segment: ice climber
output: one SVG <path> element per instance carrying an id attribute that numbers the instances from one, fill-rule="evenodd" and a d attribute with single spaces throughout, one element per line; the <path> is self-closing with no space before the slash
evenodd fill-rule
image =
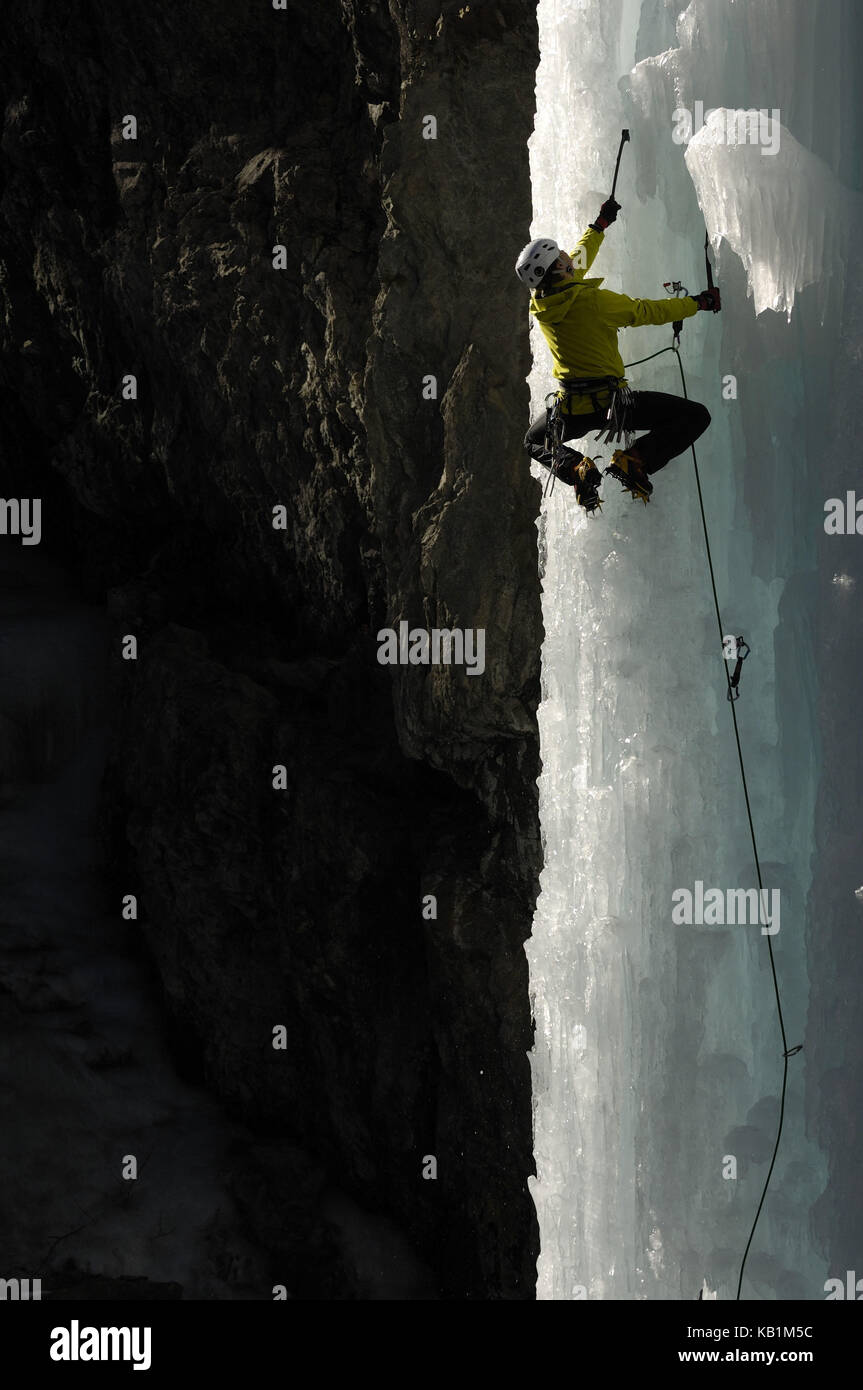
<path id="1" fill-rule="evenodd" d="M 591 223 L 571 255 L 561 251 L 554 239 L 540 236 L 523 249 L 515 265 L 518 278 L 532 290 L 530 308 L 552 352 L 555 376 L 561 384 L 552 405 L 533 422 L 524 440 L 529 455 L 575 489 L 576 498 L 589 514 L 598 509 L 601 476 L 593 460 L 573 448 L 558 446 L 553 451 L 550 425 L 558 430 L 557 441 L 583 438 L 591 431 L 603 432 L 609 441 L 647 429 L 630 447 L 615 450 L 607 473 L 618 479 L 631 494 L 646 503 L 654 487 L 648 479 L 697 439 L 708 427 L 711 417 L 704 405 L 668 393 L 629 390 L 616 337 L 622 327 L 667 324 L 692 316 L 700 310 L 721 310 L 719 288 L 702 291 L 699 295 L 661 300 L 636 299 L 601 288 L 602 278 L 584 278 L 601 246 L 606 228 L 615 221 L 620 205 L 611 198 L 605 201 L 595 222 Z"/>

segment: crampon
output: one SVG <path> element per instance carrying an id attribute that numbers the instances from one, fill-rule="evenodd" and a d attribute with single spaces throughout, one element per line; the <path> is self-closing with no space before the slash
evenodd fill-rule
<path id="1" fill-rule="evenodd" d="M 602 506 L 602 502 L 598 490 L 602 480 L 602 475 L 597 467 L 595 461 L 586 456 L 573 468 L 573 478 L 576 500 L 589 516 L 595 516 Z"/>
<path id="2" fill-rule="evenodd" d="M 611 463 L 605 472 L 620 482 L 624 490 L 629 492 L 633 499 L 639 498 L 646 506 L 654 489 L 637 454 L 627 452 L 623 450 L 617 450 L 613 455 Z"/>

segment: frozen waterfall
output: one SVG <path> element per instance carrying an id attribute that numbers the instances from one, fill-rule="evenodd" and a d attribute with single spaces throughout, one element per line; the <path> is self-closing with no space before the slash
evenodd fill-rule
<path id="1" fill-rule="evenodd" d="M 541 1228 L 538 1297 L 547 1298 L 695 1300 L 704 1278 L 721 1299 L 733 1298 L 741 1259 L 766 1175 L 776 1131 L 783 1061 L 765 937 L 756 926 L 673 923 L 673 895 L 677 890 L 753 888 L 757 882 L 728 705 L 690 451 L 657 475 L 652 505 L 642 509 L 607 478 L 601 517 L 589 522 L 562 485 L 543 504 L 539 532 L 544 598 L 541 813 L 546 862 L 529 954 L 536 1033 L 533 1066 L 537 1176 L 532 1186 Z M 624 208 L 591 269 L 611 289 L 642 298 L 663 298 L 663 281 L 680 280 L 695 294 L 705 286 L 703 246 L 706 221 L 724 312 L 687 320 L 680 343 L 689 394 L 710 410 L 713 424 L 697 446 L 725 631 L 745 636 L 753 651 L 743 671 L 738 715 L 765 886 L 781 892 L 781 928 L 773 938 L 789 1044 L 803 1043 L 809 1005 L 808 938 L 821 752 L 813 614 L 825 491 L 817 463 L 826 443 L 812 405 L 829 387 L 851 214 L 859 209 L 841 132 L 848 92 L 841 80 L 845 5 L 771 0 L 541 0 L 536 130 L 531 141 L 534 228 L 571 250 L 608 193 L 620 130 L 630 128 L 616 195 Z M 783 1142 L 747 1265 L 743 1298 L 820 1298 L 830 1270 L 809 1218 L 827 1183 L 827 1157 L 805 1124 L 812 1060 L 806 1050 L 790 1064 Z M 677 363 L 671 352 L 631 371 L 630 386 L 680 394 Z M 624 362 L 670 344 L 670 327 L 621 332 Z M 534 326 L 533 414 L 552 385 L 550 353 Z M 746 112 L 762 113 L 762 144 L 744 138 Z M 681 111 L 691 113 L 691 130 L 681 139 Z"/>

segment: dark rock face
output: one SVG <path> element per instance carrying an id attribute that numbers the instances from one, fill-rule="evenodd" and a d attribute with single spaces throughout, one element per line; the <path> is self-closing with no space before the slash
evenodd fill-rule
<path id="1" fill-rule="evenodd" d="M 525 307 L 511 264 L 527 235 L 531 206 L 526 141 L 532 129 L 537 54 L 534 8 L 511 3 L 290 3 L 287 12 L 215 0 L 206 6 L 118 6 L 99 0 L 60 14 L 25 0 L 7 18 L 2 66 L 3 494 L 43 497 L 43 535 L 98 602 L 108 592 L 112 634 L 113 746 L 105 785 L 105 820 L 119 893 L 137 893 L 141 930 L 158 966 L 177 1060 L 257 1135 L 227 1180 L 254 1236 L 296 1275 L 298 1295 L 369 1296 L 324 1273 L 310 1290 L 302 1268 L 327 1269 L 327 1238 L 307 1231 L 309 1206 L 320 1205 L 342 1249 L 361 1244 L 362 1212 L 385 1222 L 393 1265 L 415 1259 L 407 1297 L 532 1298 L 538 1235 L 525 1177 L 533 1170 L 527 1057 L 532 1038 L 523 942 L 530 930 L 539 866 L 536 715 L 541 631 L 534 520 L 538 493 L 520 452 L 528 408 Z M 376 632 L 406 619 L 412 627 L 485 629 L 485 668 L 379 665 Z M 120 660 L 121 638 L 134 633 L 138 660 Z M 437 920 L 423 920 L 423 895 L 437 896 Z M 423 1156 L 435 1155 L 439 1177 L 422 1179 Z M 137 399 L 123 399 L 123 377 L 137 378 Z M 137 139 L 123 139 L 124 117 L 137 118 Z M 273 768 L 286 767 L 285 790 L 273 788 Z"/>

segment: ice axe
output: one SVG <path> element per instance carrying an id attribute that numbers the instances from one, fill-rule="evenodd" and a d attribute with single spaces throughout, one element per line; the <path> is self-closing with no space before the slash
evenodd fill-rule
<path id="1" fill-rule="evenodd" d="M 630 134 L 628 129 L 623 129 L 621 133 L 621 137 L 617 155 L 613 182 L 610 196 L 613 200 L 615 196 L 616 185 L 620 164 L 622 152 L 624 144 L 630 140 Z"/>
<path id="2" fill-rule="evenodd" d="M 715 288 L 713 278 L 712 269 L 708 253 L 709 243 L 709 235 L 705 226 L 705 240 L 704 245 L 707 280 L 707 287 L 711 290 Z M 719 312 L 715 307 L 712 312 Z"/>

